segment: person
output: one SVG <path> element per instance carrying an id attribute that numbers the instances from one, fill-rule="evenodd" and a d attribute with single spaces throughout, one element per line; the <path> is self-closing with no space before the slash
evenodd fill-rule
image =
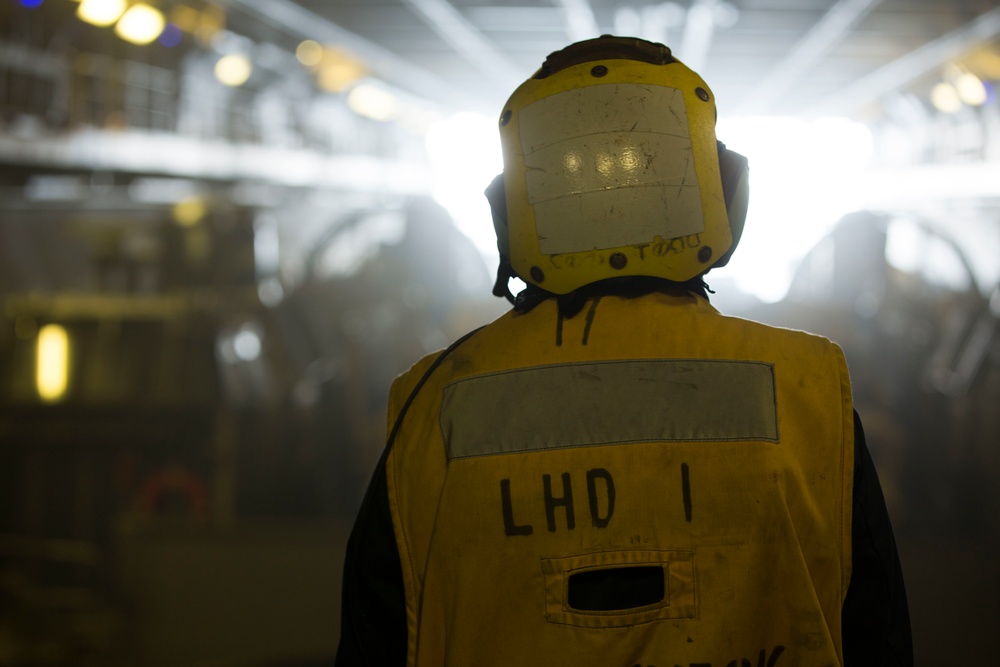
<path id="1" fill-rule="evenodd" d="M 392 384 L 389 401 L 389 437 L 352 531 L 346 553 L 338 665 L 563 665 L 641 666 L 911 665 L 912 649 L 905 591 L 886 508 L 852 400 L 847 367 L 841 349 L 825 338 L 721 315 L 709 302 L 705 273 L 727 262 L 741 235 L 748 203 L 748 162 L 715 139 L 715 97 L 705 82 L 660 44 L 605 35 L 551 53 L 538 72 L 515 91 L 498 117 L 505 170 L 488 188 L 501 258 L 494 292 L 513 300 L 512 311 L 418 364 Z M 507 286 L 514 275 L 527 285 L 515 298 Z"/>

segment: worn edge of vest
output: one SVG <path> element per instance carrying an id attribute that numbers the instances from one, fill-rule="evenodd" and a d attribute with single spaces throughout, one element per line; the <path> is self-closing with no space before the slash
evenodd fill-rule
<path id="1" fill-rule="evenodd" d="M 400 512 L 398 469 L 393 463 L 396 451 L 390 450 L 386 459 L 385 473 L 387 477 L 387 498 L 393 522 L 393 529 L 400 558 L 405 599 L 404 602 L 407 626 L 407 667 L 414 667 L 416 663 L 418 634 L 412 630 L 418 626 L 419 616 L 419 609 L 416 601 L 419 597 L 417 584 L 418 578 L 406 532 L 398 523 Z M 429 355 L 416 362 L 409 370 L 395 379 L 390 388 L 387 410 L 387 425 L 386 432 L 388 436 L 404 402 L 420 378 L 432 364 L 436 355 Z"/>

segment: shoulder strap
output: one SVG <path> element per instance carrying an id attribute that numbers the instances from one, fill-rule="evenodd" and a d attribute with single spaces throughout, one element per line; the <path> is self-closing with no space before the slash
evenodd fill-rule
<path id="1" fill-rule="evenodd" d="M 392 428 L 388 436 L 383 458 L 387 456 L 391 448 L 397 434 L 400 428 L 404 417 L 409 408 L 419 391 L 439 365 L 443 362 L 445 358 L 463 343 L 484 327 L 480 327 L 467 333 L 455 341 L 436 358 L 418 381 L 402 406 L 395 420 Z"/>

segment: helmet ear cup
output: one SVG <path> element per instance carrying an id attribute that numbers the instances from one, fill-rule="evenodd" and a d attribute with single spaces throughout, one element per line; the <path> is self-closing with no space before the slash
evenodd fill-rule
<path id="1" fill-rule="evenodd" d="M 501 260 L 509 260 L 510 250 L 507 216 L 507 206 L 503 172 L 496 176 L 487 187 L 484 192 L 491 209 L 493 224 L 497 240 L 497 245 Z"/>
<path id="2" fill-rule="evenodd" d="M 726 265 L 738 245 L 744 229 L 749 200 L 749 169 L 747 157 L 726 148 L 723 142 L 717 142 L 719 163 L 724 197 L 732 236 L 732 243 L 728 251 L 713 264 L 713 268 Z"/>
<path id="3" fill-rule="evenodd" d="M 496 296 L 505 298 L 514 305 L 515 299 L 509 288 L 509 280 L 516 275 L 511 267 L 510 258 L 510 247 L 505 186 L 503 173 L 496 175 L 484 192 L 490 206 L 499 254 L 499 260 L 496 277 L 492 293 Z"/>

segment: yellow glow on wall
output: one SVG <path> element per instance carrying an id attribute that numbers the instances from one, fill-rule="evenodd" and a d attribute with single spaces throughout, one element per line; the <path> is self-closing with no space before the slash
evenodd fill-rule
<path id="1" fill-rule="evenodd" d="M 51 324 L 41 328 L 38 334 L 37 345 L 36 370 L 36 384 L 40 396 L 44 401 L 53 402 L 63 397 L 67 389 L 69 366 L 69 345 L 68 334 L 63 326 Z"/>
<path id="2" fill-rule="evenodd" d="M 367 69 L 362 62 L 345 52 L 335 48 L 327 48 L 323 50 L 322 57 L 317 69 L 317 83 L 320 88 L 328 92 L 338 93 L 343 91 L 366 75 Z"/>
<path id="3" fill-rule="evenodd" d="M 206 46 L 211 45 L 218 34 L 225 28 L 226 18 L 225 9 L 216 5 L 208 5 L 203 7 L 198 16 L 198 21 L 193 33 L 196 39 L 202 44 Z"/>
<path id="4" fill-rule="evenodd" d="M 183 31 L 188 33 L 192 33 L 196 31 L 200 19 L 200 15 L 198 11 L 192 7 L 183 4 L 179 4 L 173 6 L 170 10 L 170 21 Z"/>
<path id="5" fill-rule="evenodd" d="M 157 9 L 147 4 L 139 3 L 130 7 L 121 17 L 115 27 L 116 34 L 124 40 L 134 44 L 142 45 L 150 43 L 158 37 L 163 30 L 165 23 L 164 15 Z"/>
<path id="6" fill-rule="evenodd" d="M 126 4 L 125 0 L 82 0 L 77 10 L 77 15 L 80 19 L 93 25 L 104 27 L 113 24 L 122 15 L 126 8 Z"/>
<path id="7" fill-rule="evenodd" d="M 236 87 L 243 85 L 249 78 L 252 72 L 252 65 L 249 59 L 245 55 L 239 54 L 232 54 L 221 57 L 215 66 L 214 71 L 217 80 L 227 86 Z"/>

